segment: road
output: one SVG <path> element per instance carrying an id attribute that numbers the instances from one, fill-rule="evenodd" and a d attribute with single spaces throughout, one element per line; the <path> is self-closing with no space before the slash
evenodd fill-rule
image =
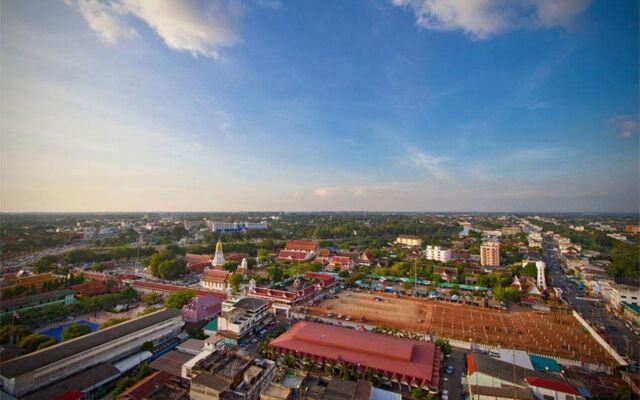
<path id="1" fill-rule="evenodd" d="M 587 296 L 583 289 L 578 288 L 574 282 L 566 278 L 561 268 L 557 250 L 555 250 L 552 242 L 544 242 L 544 260 L 548 268 L 549 286 L 560 287 L 563 291 L 565 301 L 585 319 L 594 326 L 605 326 L 604 335 L 609 337 L 609 342 L 620 355 L 636 362 L 640 359 L 640 338 L 625 326 L 623 322 L 619 320 L 605 309 L 603 302 L 595 301 Z"/>
<path id="2" fill-rule="evenodd" d="M 458 400 L 463 398 L 463 390 L 461 381 L 463 372 L 465 372 L 465 364 L 466 352 L 462 350 L 453 348 L 451 354 L 445 358 L 444 362 L 442 382 L 442 389 L 449 391 L 448 398 L 451 400 Z M 454 370 L 452 375 L 448 375 L 445 371 L 448 366 L 453 366 Z"/>

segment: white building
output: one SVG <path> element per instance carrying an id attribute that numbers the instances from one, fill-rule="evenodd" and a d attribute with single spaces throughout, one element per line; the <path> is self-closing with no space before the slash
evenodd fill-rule
<path id="1" fill-rule="evenodd" d="M 614 284 L 611 291 L 610 298 L 610 302 L 615 308 L 622 307 L 622 302 L 630 304 L 640 305 L 640 288 L 632 286 L 621 284 Z"/>
<path id="2" fill-rule="evenodd" d="M 405 247 L 418 247 L 422 246 L 422 238 L 421 240 L 418 236 L 412 235 L 399 235 L 396 240 L 395 243 L 401 245 Z"/>
<path id="3" fill-rule="evenodd" d="M 540 290 L 544 290 L 548 287 L 546 285 L 545 272 L 546 264 L 542 261 L 536 261 L 537 275 L 537 286 Z"/>
<path id="4" fill-rule="evenodd" d="M 0 381 L 2 385 L 2 390 L 16 397 L 20 397 L 73 375 L 79 373 L 99 364 L 114 361 L 140 351 L 140 347 L 146 342 L 159 342 L 176 335 L 180 332 L 184 323 L 180 310 L 168 308 L 104 329 L 25 355 L 0 363 Z"/>
<path id="5" fill-rule="evenodd" d="M 435 246 L 427 245 L 425 253 L 427 260 L 432 260 L 439 261 L 445 263 L 451 260 L 451 250 L 442 248 L 439 246 Z"/>
<path id="6" fill-rule="evenodd" d="M 269 305 L 268 300 L 247 297 L 243 297 L 238 299 L 231 298 L 222 303 L 222 311 L 218 319 L 218 334 L 224 337 L 226 343 L 235 344 L 250 336 L 258 328 L 268 315 Z"/>

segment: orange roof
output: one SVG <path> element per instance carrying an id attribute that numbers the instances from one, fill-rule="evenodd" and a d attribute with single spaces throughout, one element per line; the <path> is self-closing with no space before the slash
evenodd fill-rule
<path id="1" fill-rule="evenodd" d="M 285 249 L 290 250 L 316 251 L 318 248 L 318 242 L 311 240 L 288 240 L 286 243 Z"/>
<path id="2" fill-rule="evenodd" d="M 44 273 L 42 274 L 25 276 L 19 278 L 19 285 L 23 285 L 24 286 L 53 280 L 54 278 L 52 273 Z"/>
<path id="3" fill-rule="evenodd" d="M 187 264 L 195 264 L 206 263 L 210 263 L 213 257 L 211 254 L 205 254 L 201 255 L 195 254 L 186 254 L 185 256 L 185 260 Z"/>
<path id="4" fill-rule="evenodd" d="M 229 272 L 221 270 L 205 270 L 202 276 L 202 280 L 206 281 L 215 282 L 224 282 L 228 279 L 229 273 Z"/>
<path id="5" fill-rule="evenodd" d="M 162 371 L 157 371 L 148 376 L 127 389 L 117 398 L 119 399 L 136 400 L 140 399 L 141 400 L 153 394 L 166 384 L 171 382 L 171 376 L 169 373 Z"/>
<path id="6" fill-rule="evenodd" d="M 439 377 L 440 350 L 432 343 L 424 342 L 327 325 L 303 321 L 296 324 L 286 332 L 269 343 L 282 351 L 287 351 L 319 358 L 339 360 L 349 363 L 382 371 L 391 376 L 405 377 L 410 380 L 416 379 L 426 384 L 437 386 Z"/>

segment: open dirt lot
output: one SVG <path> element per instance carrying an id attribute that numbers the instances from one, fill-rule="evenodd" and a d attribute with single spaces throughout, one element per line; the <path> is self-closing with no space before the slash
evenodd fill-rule
<path id="1" fill-rule="evenodd" d="M 393 296 L 378 293 L 370 294 L 363 292 L 349 294 L 342 292 L 337 299 L 328 299 L 313 307 L 306 307 L 307 314 L 327 317 L 327 312 L 341 313 L 345 316 L 350 315 L 353 321 L 358 321 L 364 315 L 368 324 L 391 327 L 414 332 L 514 349 L 526 350 L 531 352 L 593 363 L 611 365 L 615 363 L 608 354 L 580 324 L 572 315 L 539 313 L 534 311 L 508 312 L 473 306 L 440 302 L 430 300 L 405 297 L 397 298 Z M 374 297 L 379 297 L 384 301 L 374 301 Z"/>

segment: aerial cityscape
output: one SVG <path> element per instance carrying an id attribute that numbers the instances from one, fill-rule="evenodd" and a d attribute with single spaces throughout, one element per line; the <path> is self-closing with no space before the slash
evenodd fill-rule
<path id="1" fill-rule="evenodd" d="M 640 4 L 636 1 L 572 0 L 366 0 L 362 1 L 208 0 L 72 0 L 41 2 L 0 1 L 0 396 L 1 400 L 628 400 L 640 398 Z"/>

